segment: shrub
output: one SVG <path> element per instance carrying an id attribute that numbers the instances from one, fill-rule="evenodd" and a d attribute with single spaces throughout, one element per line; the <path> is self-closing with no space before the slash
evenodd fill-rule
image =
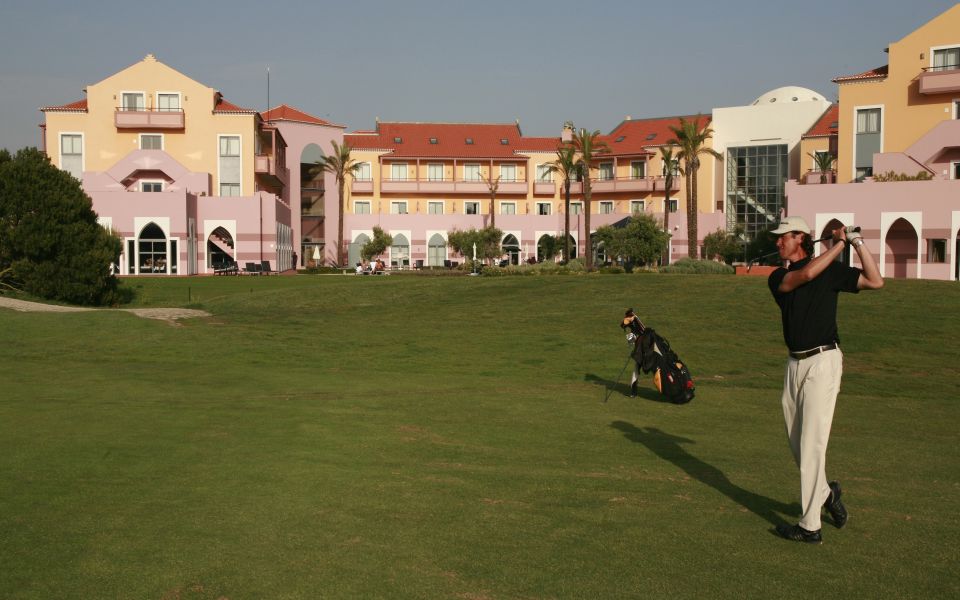
<path id="1" fill-rule="evenodd" d="M 43 298 L 78 304 L 100 305 L 120 303 L 123 299 L 117 292 L 118 283 L 109 266 L 118 262 L 122 244 L 119 238 L 99 225 L 90 199 L 83 191 L 78 180 L 52 165 L 47 156 L 33 147 L 21 150 L 13 157 L 6 151 L 0 152 L 0 273 L 4 273 L 4 284 Z"/>
<path id="2" fill-rule="evenodd" d="M 659 272 L 668 273 L 697 274 L 733 274 L 735 271 L 732 266 L 718 262 L 706 260 L 692 259 L 686 257 L 679 260 L 675 263 L 661 268 Z"/>
<path id="3" fill-rule="evenodd" d="M 873 176 L 873 181 L 878 182 L 914 181 L 925 181 L 933 179 L 933 175 L 925 170 L 912 175 L 904 173 L 896 173 L 892 170 L 879 174 Z"/>

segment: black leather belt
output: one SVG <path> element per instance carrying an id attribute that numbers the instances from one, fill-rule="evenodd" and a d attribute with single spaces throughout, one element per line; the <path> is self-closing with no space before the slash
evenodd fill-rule
<path id="1" fill-rule="evenodd" d="M 833 350 L 839 348 L 839 344 L 835 342 L 835 343 L 824 345 L 804 351 L 794 352 L 792 351 L 789 353 L 790 357 L 795 359 L 800 360 L 814 356 L 822 352 Z"/>

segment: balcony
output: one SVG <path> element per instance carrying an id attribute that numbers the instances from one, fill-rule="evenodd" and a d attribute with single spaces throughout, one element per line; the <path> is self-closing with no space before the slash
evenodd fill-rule
<path id="1" fill-rule="evenodd" d="M 960 91 L 960 65 L 954 65 L 947 67 L 933 67 L 925 69 L 919 76 L 919 93 L 925 95 L 930 95 L 955 92 Z"/>
<path id="2" fill-rule="evenodd" d="M 282 166 L 277 166 L 275 156 L 259 154 L 255 156 L 255 174 L 260 180 L 274 188 L 281 188 L 286 185 L 289 177 L 288 169 Z"/>
<path id="3" fill-rule="evenodd" d="M 357 179 L 353 179 L 351 183 L 351 193 L 369 194 L 373 193 L 373 183 L 372 179 L 367 179 L 363 180 Z"/>
<path id="4" fill-rule="evenodd" d="M 836 182 L 836 175 L 834 170 L 828 171 L 822 173 L 819 171 L 810 170 L 805 173 L 802 180 L 803 184 L 821 184 L 821 175 L 823 175 L 826 180 L 822 183 L 832 184 Z"/>
<path id="5" fill-rule="evenodd" d="M 534 195 L 548 195 L 553 196 L 556 191 L 556 184 L 551 181 L 535 181 L 534 186 Z"/>
<path id="6" fill-rule="evenodd" d="M 174 110 L 149 110 L 145 109 L 135 110 L 129 110 L 118 108 L 115 112 L 115 126 L 119 129 L 184 129 L 185 123 L 184 113 L 182 109 Z"/>
<path id="7" fill-rule="evenodd" d="M 466 181 L 440 180 L 390 179 L 383 179 L 381 183 L 381 193 L 456 194 L 489 194 L 489 188 L 486 182 L 479 180 Z M 497 194 L 527 194 L 528 185 L 526 181 L 501 181 L 498 187 Z"/>
<path id="8" fill-rule="evenodd" d="M 592 182 L 592 191 L 601 193 L 608 192 L 650 192 L 654 190 L 654 179 L 643 177 L 616 178 L 600 179 Z"/>

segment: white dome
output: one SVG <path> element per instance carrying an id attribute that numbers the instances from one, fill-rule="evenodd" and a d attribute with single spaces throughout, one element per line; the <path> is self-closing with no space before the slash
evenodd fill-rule
<path id="1" fill-rule="evenodd" d="M 767 92 L 756 99 L 751 105 L 763 105 L 777 103 L 784 103 L 808 101 L 824 101 L 824 96 L 812 90 L 797 86 L 785 86 Z"/>

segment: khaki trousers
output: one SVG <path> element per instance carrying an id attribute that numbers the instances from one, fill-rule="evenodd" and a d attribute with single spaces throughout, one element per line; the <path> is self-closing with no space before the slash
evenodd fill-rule
<path id="1" fill-rule="evenodd" d="M 799 360 L 790 357 L 787 363 L 782 396 L 782 405 L 789 444 L 795 460 L 800 470 L 802 516 L 799 525 L 810 532 L 821 529 L 820 517 L 822 506 L 829 496 L 830 490 L 825 472 L 826 454 L 836 401 L 841 382 L 843 355 L 839 348 Z"/>

